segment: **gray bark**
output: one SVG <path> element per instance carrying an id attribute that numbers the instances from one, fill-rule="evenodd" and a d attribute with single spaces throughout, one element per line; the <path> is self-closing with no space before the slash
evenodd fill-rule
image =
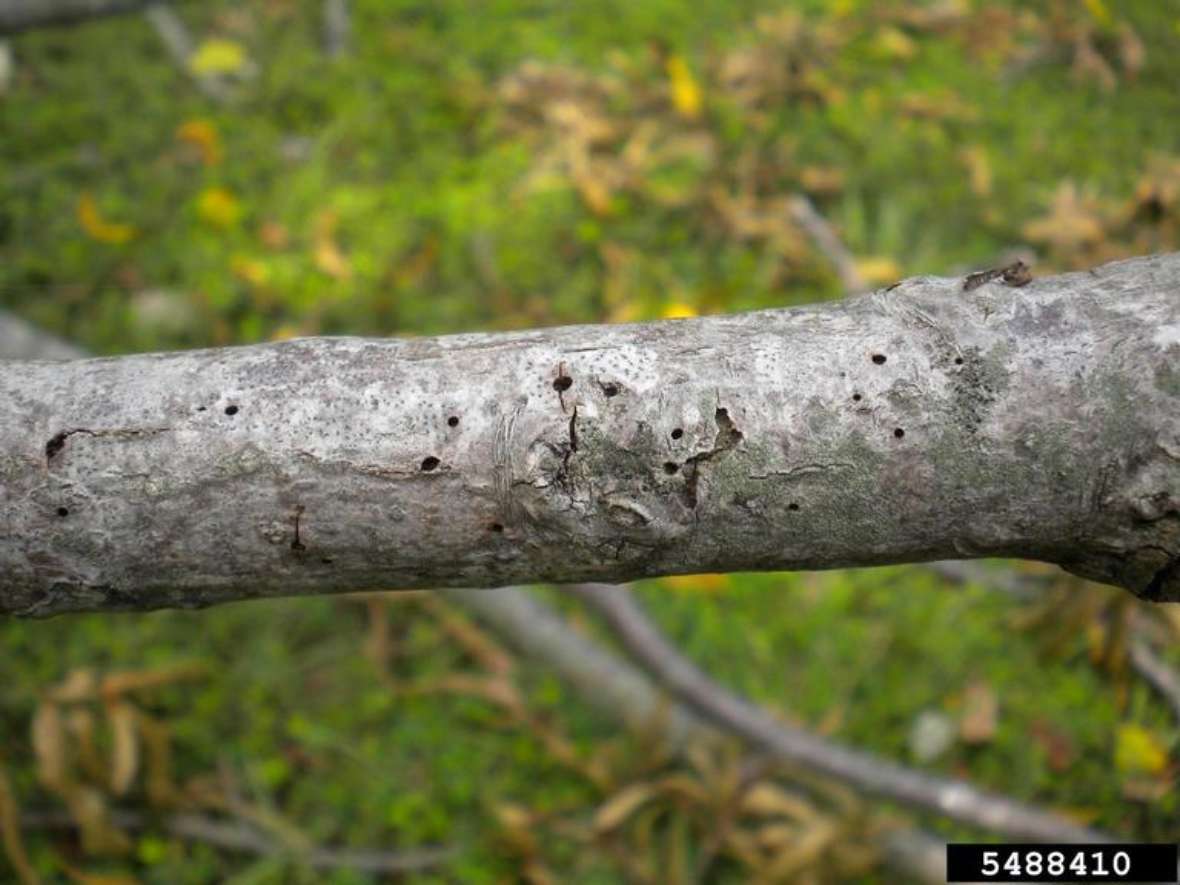
<path id="1" fill-rule="evenodd" d="M 374 588 L 485 586 L 523 582 L 622 581 L 651 575 L 753 569 L 810 569 L 986 556 L 1037 558 L 1159 601 L 1180 597 L 1180 254 L 1127 261 L 1012 288 L 997 280 L 964 292 L 963 279 L 924 277 L 844 302 L 731 316 L 624 326 L 585 326 L 416 340 L 308 339 L 257 346 L 49 364 L 17 361 L 0 367 L 0 611 L 22 614 L 205 605 L 242 598 Z"/>

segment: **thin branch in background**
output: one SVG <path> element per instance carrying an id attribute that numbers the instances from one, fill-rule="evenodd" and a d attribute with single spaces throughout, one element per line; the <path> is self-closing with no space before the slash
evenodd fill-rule
<path id="1" fill-rule="evenodd" d="M 1135 635 L 1129 647 L 1129 660 L 1132 668 L 1160 694 L 1180 722 L 1180 674 L 1153 650 L 1151 639 L 1166 643 L 1167 638 L 1159 620 L 1147 616 L 1140 610 L 1132 620 L 1131 625 Z M 1022 602 L 1030 602 L 1043 597 L 1051 588 L 1051 577 L 1025 574 L 1010 568 L 990 568 L 978 563 L 966 561 L 942 561 L 923 564 L 923 568 L 934 572 L 951 583 L 960 584 L 974 583 L 989 589 L 999 590 Z"/>
<path id="2" fill-rule="evenodd" d="M 856 268 L 855 259 L 843 243 L 832 227 L 806 195 L 799 193 L 790 198 L 789 207 L 792 218 L 812 240 L 815 245 L 831 263 L 836 271 L 846 295 L 860 294 L 868 290 L 869 286 Z"/>
<path id="3" fill-rule="evenodd" d="M 1025 840 L 1053 842 L 1111 842 L 1109 835 L 1073 824 L 1046 812 L 998 795 L 987 793 L 964 782 L 934 777 L 825 740 L 811 733 L 774 720 L 767 712 L 721 687 L 677 651 L 648 618 L 624 587 L 583 583 L 565 588 L 600 614 L 625 649 L 638 664 L 691 709 L 712 722 L 784 760 L 850 783 L 869 793 L 946 816 L 957 821 Z"/>
<path id="4" fill-rule="evenodd" d="M 1130 660 L 1137 672 L 1159 692 L 1162 697 L 1167 701 L 1180 723 L 1180 674 L 1156 653 L 1146 641 L 1138 639 L 1132 642 L 1130 648 Z"/>
<path id="5" fill-rule="evenodd" d="M 659 740 L 671 751 L 682 755 L 691 746 L 715 739 L 721 733 L 674 698 L 669 700 L 633 665 L 593 639 L 572 630 L 557 612 L 524 588 L 508 587 L 493 589 L 447 589 L 436 591 L 449 601 L 467 610 L 508 643 L 530 659 L 547 667 L 572 689 L 573 696 L 607 718 L 624 723 L 632 732 Z M 945 883 L 944 841 L 914 827 L 897 827 L 882 832 L 877 840 L 885 863 L 898 873 L 929 883 Z"/>
<path id="6" fill-rule="evenodd" d="M 110 822 L 116 827 L 126 830 L 146 830 L 159 828 L 178 838 L 207 844 L 227 850 L 263 856 L 284 854 L 282 844 L 265 836 L 252 826 L 192 813 L 180 813 L 156 817 L 132 811 L 117 810 L 111 813 Z M 374 874 L 398 874 L 435 869 L 446 864 L 456 856 L 458 849 L 452 846 L 433 846 L 396 851 L 369 851 L 363 850 L 314 848 L 304 853 L 290 853 L 299 863 L 318 870 L 345 869 Z M 68 830 L 76 828 L 76 821 L 66 812 L 45 811 L 22 814 L 20 821 L 23 829 Z"/>
<path id="7" fill-rule="evenodd" d="M 12 34 L 31 29 L 79 24 L 95 18 L 137 11 L 151 0 L 3 0 L 0 4 L 0 34 Z"/>
<path id="8" fill-rule="evenodd" d="M 198 74 L 191 68 L 190 61 L 195 51 L 195 45 L 187 27 L 182 20 L 171 7 L 163 3 L 154 3 L 144 11 L 144 16 L 156 32 L 176 65 L 181 68 L 203 94 L 216 101 L 226 101 L 229 97 L 229 90 L 225 81 L 218 76 Z"/>
<path id="9" fill-rule="evenodd" d="M 323 31 L 325 52 L 329 58 L 336 59 L 346 54 L 349 48 L 351 33 L 351 18 L 348 0 L 323 0 Z"/>

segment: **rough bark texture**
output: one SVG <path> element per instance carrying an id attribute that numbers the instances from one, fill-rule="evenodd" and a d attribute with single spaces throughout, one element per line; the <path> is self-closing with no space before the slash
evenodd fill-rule
<path id="1" fill-rule="evenodd" d="M 813 307 L 629 326 L 590 326 L 416 340 L 307 339 L 259 346 L 49 364 L 14 362 L 0 366 L 0 611 L 39 616 L 74 610 L 201 606 L 239 598 L 362 589 L 627 580 L 649 575 L 751 569 L 812 569 L 935 559 L 1007 556 L 1045 560 L 1158 601 L 1180 596 L 1180 254 L 1127 261 L 1012 288 L 998 279 L 965 292 L 962 278 L 917 278 L 866 296 Z"/>

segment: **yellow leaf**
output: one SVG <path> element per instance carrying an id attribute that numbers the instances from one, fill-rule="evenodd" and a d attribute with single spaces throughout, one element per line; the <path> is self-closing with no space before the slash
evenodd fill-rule
<path id="1" fill-rule="evenodd" d="M 270 269 L 266 263 L 260 260 L 241 255 L 236 255 L 231 258 L 231 272 L 239 279 L 255 287 L 262 287 L 270 280 Z"/>
<path id="2" fill-rule="evenodd" d="M 774 784 L 767 782 L 760 782 L 746 792 L 741 801 L 741 808 L 744 813 L 761 817 L 783 817 L 805 823 L 813 821 L 819 817 L 819 813 L 815 806 L 801 796 L 793 794 Z"/>
<path id="3" fill-rule="evenodd" d="M 114 795 L 120 796 L 126 793 L 134 780 L 139 764 L 139 746 L 135 708 L 124 701 L 117 701 L 107 705 L 107 715 L 112 737 L 110 777 L 111 790 Z"/>
<path id="4" fill-rule="evenodd" d="M 1134 724 L 1124 724 L 1119 726 L 1116 736 L 1115 761 L 1116 768 L 1123 774 L 1141 774 L 1160 775 L 1168 765 L 1168 754 L 1160 738 L 1144 727 Z"/>
<path id="5" fill-rule="evenodd" d="M 884 27 L 877 34 L 874 40 L 874 47 L 879 55 L 885 59 L 902 61 L 911 59 L 917 53 L 917 46 L 914 40 L 896 27 Z"/>
<path id="6" fill-rule="evenodd" d="M 130 849 L 131 843 L 127 835 L 112 824 L 106 799 L 100 791 L 74 783 L 63 795 L 71 816 L 79 828 L 83 851 L 89 854 L 123 854 Z"/>
<path id="7" fill-rule="evenodd" d="M 188 60 L 189 67 L 195 74 L 227 74 L 237 72 L 245 65 L 247 57 L 244 47 L 239 43 L 221 38 L 211 38 L 202 42 Z"/>
<path id="8" fill-rule="evenodd" d="M 59 708 L 56 704 L 43 702 L 38 708 L 31 723 L 31 736 L 33 748 L 37 759 L 37 776 L 41 783 L 53 790 L 62 790 L 67 781 L 67 765 L 64 728 Z"/>
<path id="9" fill-rule="evenodd" d="M 616 828 L 656 794 L 652 785 L 641 783 L 627 786 L 600 807 L 594 817 L 594 829 L 601 833 L 608 832 Z"/>
<path id="10" fill-rule="evenodd" d="M 193 119 L 183 123 L 176 129 L 175 138 L 180 142 L 191 145 L 197 149 L 204 164 L 208 166 L 216 165 L 222 158 L 222 152 L 219 134 L 211 122 L 201 119 Z"/>
<path id="11" fill-rule="evenodd" d="M 730 580 L 728 574 L 694 574 L 670 576 L 661 579 L 661 583 L 674 591 L 691 591 L 720 592 L 730 588 Z"/>
<path id="12" fill-rule="evenodd" d="M 20 823 L 20 811 L 16 798 L 5 769 L 0 765 L 0 842 L 9 861 L 22 885 L 37 885 L 41 880 L 29 862 L 22 838 Z"/>
<path id="13" fill-rule="evenodd" d="M 326 210 L 317 217 L 313 257 L 317 268 L 328 275 L 338 279 L 349 279 L 352 274 L 351 264 L 333 239 L 337 220 L 335 213 Z"/>
<path id="14" fill-rule="evenodd" d="M 979 680 L 969 685 L 964 694 L 964 710 L 959 725 L 960 738 L 966 743 L 971 744 L 986 743 L 994 737 L 997 728 L 998 708 L 998 700 L 995 693 L 989 684 Z"/>
<path id="15" fill-rule="evenodd" d="M 676 302 L 665 306 L 660 313 L 662 317 L 668 319 L 690 318 L 698 316 L 698 311 L 692 306 L 684 303 Z"/>
<path id="16" fill-rule="evenodd" d="M 129 225 L 107 221 L 101 215 L 93 196 L 88 192 L 84 192 L 79 197 L 76 207 L 76 216 L 83 229 L 90 237 L 101 242 L 112 244 L 122 244 L 133 238 L 136 234 L 135 228 Z"/>
<path id="17" fill-rule="evenodd" d="M 241 205 L 237 198 L 225 188 L 217 187 L 210 187 L 202 191 L 197 198 L 196 209 L 197 214 L 200 219 L 211 226 L 221 228 L 229 228 L 237 222 L 241 214 Z"/>
<path id="18" fill-rule="evenodd" d="M 47 697 L 51 700 L 58 703 L 74 703 L 92 699 L 97 688 L 97 684 L 94 672 L 87 668 L 77 668 L 69 672 L 63 681 L 48 692 Z"/>
<path id="19" fill-rule="evenodd" d="M 895 282 L 901 277 L 901 269 L 894 260 L 886 256 L 870 256 L 857 259 L 855 263 L 857 272 L 868 285 L 883 285 Z"/>
<path id="20" fill-rule="evenodd" d="M 686 119 L 695 120 L 700 116 L 702 105 L 702 90 L 682 56 L 674 55 L 669 57 L 665 65 L 670 84 L 672 103 L 677 112 Z"/>
<path id="21" fill-rule="evenodd" d="M 967 169 L 972 191 L 977 197 L 985 197 L 990 195 L 992 190 L 992 171 L 989 157 L 986 149 L 980 145 L 971 145 L 960 150 L 959 156 Z"/>
<path id="22" fill-rule="evenodd" d="M 1091 16 L 1097 23 L 1103 26 L 1110 26 L 1112 23 L 1112 17 L 1103 0 L 1083 0 L 1084 5 Z"/>

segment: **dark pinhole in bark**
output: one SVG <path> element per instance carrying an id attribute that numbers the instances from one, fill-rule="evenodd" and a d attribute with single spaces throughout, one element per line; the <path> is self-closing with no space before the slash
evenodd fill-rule
<path id="1" fill-rule="evenodd" d="M 63 506 L 57 508 L 56 512 L 58 516 L 63 518 L 69 515 L 69 509 Z"/>
<path id="2" fill-rule="evenodd" d="M 964 363 L 964 359 L 961 357 L 956 357 L 954 360 L 954 364 L 957 365 L 961 365 Z"/>
<path id="3" fill-rule="evenodd" d="M 862 399 L 862 395 L 859 393 L 854 393 L 852 396 L 852 400 L 855 402 L 860 402 Z"/>
<path id="4" fill-rule="evenodd" d="M 873 354 L 871 357 L 872 362 L 878 365 L 884 364 L 887 361 L 887 357 L 883 354 Z"/>
<path id="5" fill-rule="evenodd" d="M 893 432 L 893 436 L 898 439 L 904 438 L 905 434 L 904 429 L 900 428 L 896 428 Z"/>
<path id="6" fill-rule="evenodd" d="M 682 438 L 683 434 L 683 428 L 676 428 L 671 431 L 671 438 L 675 440 Z"/>
<path id="7" fill-rule="evenodd" d="M 54 458 L 64 447 L 66 439 L 69 435 L 67 431 L 63 431 L 56 434 L 46 443 L 45 452 L 47 460 Z"/>
<path id="8" fill-rule="evenodd" d="M 489 530 L 495 533 L 502 533 L 504 530 L 504 526 L 498 522 L 494 522 L 489 526 Z"/>
<path id="9" fill-rule="evenodd" d="M 800 509 L 800 505 L 796 502 L 792 502 L 788 504 L 788 510 L 793 511 L 797 511 Z"/>
<path id="10" fill-rule="evenodd" d="M 334 560 L 328 557 L 321 557 L 321 564 L 329 565 L 333 564 Z"/>
<path id="11" fill-rule="evenodd" d="M 669 475 L 673 475 L 678 472 L 679 468 L 678 464 L 674 462 L 665 462 L 663 465 L 664 472 Z"/>
<path id="12" fill-rule="evenodd" d="M 236 405 L 229 405 L 224 410 L 226 415 L 231 416 L 236 415 L 240 408 Z"/>
<path id="13" fill-rule="evenodd" d="M 203 412 L 207 410 L 207 406 L 198 406 L 195 411 L 202 412 Z"/>
<path id="14" fill-rule="evenodd" d="M 460 419 L 456 416 L 450 416 L 447 420 L 448 426 L 454 428 L 460 423 Z"/>
<path id="15" fill-rule="evenodd" d="M 571 376 L 560 375 L 553 382 L 553 388 L 559 392 L 563 392 L 569 389 L 573 385 L 573 380 Z"/>
<path id="16" fill-rule="evenodd" d="M 618 386 L 612 383 L 605 384 L 602 389 L 605 396 L 609 398 L 616 396 L 619 392 Z"/>
<path id="17" fill-rule="evenodd" d="M 421 470 L 424 472 L 429 472 L 434 470 L 440 465 L 440 461 L 437 457 L 431 456 L 427 456 L 421 463 Z"/>

